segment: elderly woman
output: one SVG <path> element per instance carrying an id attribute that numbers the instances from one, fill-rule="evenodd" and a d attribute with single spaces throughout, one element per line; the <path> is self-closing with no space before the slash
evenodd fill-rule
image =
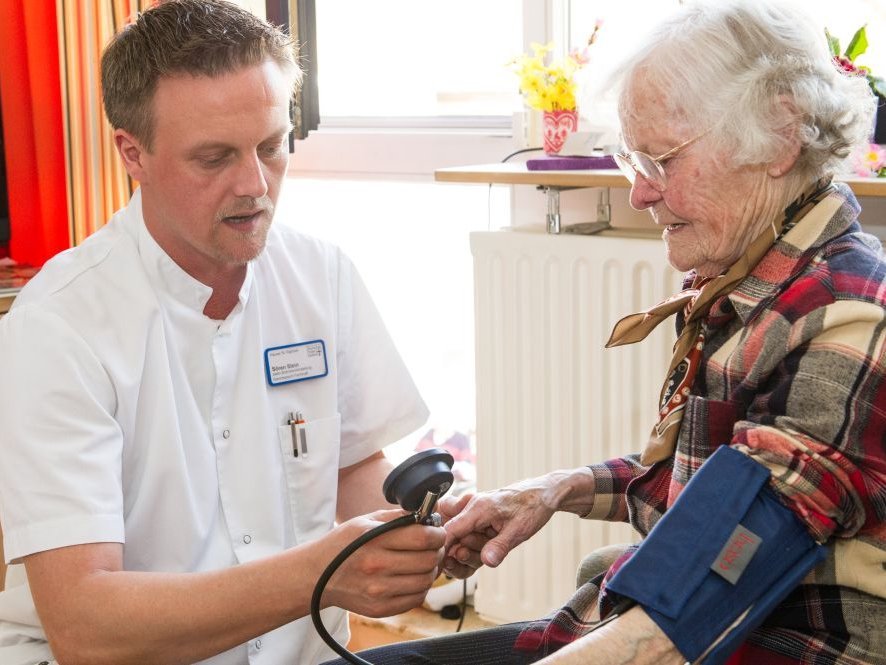
<path id="1" fill-rule="evenodd" d="M 677 340 L 654 427 L 640 454 L 570 471 L 558 471 L 499 490 L 442 502 L 449 547 L 444 567 L 461 577 L 482 564 L 494 566 L 560 509 L 588 518 L 629 521 L 644 538 L 640 544 L 598 559 L 599 574 L 579 588 L 566 607 L 544 620 L 372 651 L 364 655 L 372 663 L 416 662 L 677 663 L 886 663 L 886 262 L 879 241 L 861 230 L 858 204 L 847 186 L 831 180 L 852 147 L 867 138 L 874 106 L 865 80 L 844 75 L 832 65 L 822 30 L 792 11 L 771 3 L 737 1 L 686 7 L 657 30 L 623 71 L 619 108 L 625 148 L 616 160 L 631 182 L 631 206 L 647 210 L 662 231 L 670 264 L 687 273 L 683 293 L 617 323 L 609 344 L 635 343 L 675 313 Z"/>

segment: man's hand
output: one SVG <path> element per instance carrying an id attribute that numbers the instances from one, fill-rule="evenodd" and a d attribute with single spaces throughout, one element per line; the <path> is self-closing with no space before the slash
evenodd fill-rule
<path id="1" fill-rule="evenodd" d="M 402 613 L 421 604 L 437 576 L 443 554 L 444 532 L 442 528 L 415 524 L 398 528 L 372 539 L 349 556 L 330 579 L 323 595 L 322 606 L 334 605 L 366 616 L 379 617 Z M 349 520 L 335 529 L 327 538 L 342 549 L 366 531 L 406 514 L 401 510 L 383 510 Z M 330 552 L 329 561 L 338 553 Z"/>
<path id="2" fill-rule="evenodd" d="M 349 520 L 321 538 L 291 548 L 265 558 L 222 569 L 200 572 L 179 573 L 124 571 L 122 543 L 94 543 L 58 548 L 29 555 L 24 561 L 35 604 L 52 649 L 59 662 L 94 665 L 184 664 L 202 661 L 295 619 L 309 615 L 313 586 L 330 561 L 359 535 L 382 523 L 405 514 L 400 510 L 386 510 Z M 442 528 L 411 524 L 377 537 L 350 556 L 333 576 L 324 596 L 325 605 L 336 605 L 372 616 L 392 615 L 419 605 L 436 577 L 445 536 Z"/>

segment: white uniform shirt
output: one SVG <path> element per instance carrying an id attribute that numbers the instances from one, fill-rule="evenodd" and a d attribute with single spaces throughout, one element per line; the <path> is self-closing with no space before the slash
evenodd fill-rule
<path id="1" fill-rule="evenodd" d="M 235 310 L 221 323 L 201 314 L 212 291 L 182 271 L 151 238 L 142 219 L 139 191 L 129 205 L 82 245 L 51 260 L 21 293 L 9 315 L 0 321 L 0 420 L 3 440 L 0 461 L 0 512 L 6 557 L 10 562 L 37 551 L 90 542 L 122 542 L 126 570 L 180 572 L 212 570 L 262 558 L 322 535 L 334 525 L 338 468 L 351 465 L 419 427 L 427 417 L 426 409 L 358 275 L 338 249 L 273 224 L 265 251 L 250 264 Z M 305 617 L 204 662 L 216 665 L 248 662 L 257 665 L 313 663 L 334 657 Z M 315 340 L 324 342 L 328 375 L 271 387 L 266 371 L 265 350 Z M 3 646 L 35 635 L 33 607 L 26 588 L 14 586 L 0 595 L 0 663 L 15 663 Z M 309 454 L 293 455 L 289 413 L 303 413 Z M 347 635 L 345 612 L 332 608 L 324 611 L 324 625 L 342 641 Z"/>

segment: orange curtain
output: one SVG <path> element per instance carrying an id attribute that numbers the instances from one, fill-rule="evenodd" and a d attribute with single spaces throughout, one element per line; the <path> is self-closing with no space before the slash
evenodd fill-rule
<path id="1" fill-rule="evenodd" d="M 113 34 L 156 0 L 0 0 L 0 89 L 10 205 L 10 256 L 18 263 L 39 266 L 56 253 L 78 243 L 105 223 L 129 198 L 134 187 L 115 154 L 111 129 L 103 114 L 100 90 L 100 53 Z"/>
<path id="2" fill-rule="evenodd" d="M 73 244 L 77 244 L 108 221 L 111 215 L 129 200 L 134 187 L 115 152 L 112 130 L 104 115 L 100 91 L 100 62 L 102 50 L 114 33 L 133 20 L 137 13 L 154 4 L 153 0 L 56 0 L 59 20 L 59 42 L 61 51 L 65 149 L 66 154 L 71 236 Z"/>
<path id="3" fill-rule="evenodd" d="M 70 246 L 65 173 L 65 156 L 62 123 L 56 0 L 0 0 L 0 42 L 3 46 L 0 61 L 0 98 L 2 102 L 10 219 L 10 255 L 16 262 L 39 266 L 56 253 Z"/>

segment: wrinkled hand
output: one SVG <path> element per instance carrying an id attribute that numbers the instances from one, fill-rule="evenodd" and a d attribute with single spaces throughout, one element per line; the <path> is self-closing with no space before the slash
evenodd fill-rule
<path id="1" fill-rule="evenodd" d="M 438 568 L 443 556 L 444 532 L 442 528 L 415 524 L 393 529 L 367 542 L 347 558 L 329 580 L 322 598 L 322 607 L 333 605 L 367 616 L 380 617 L 402 613 L 421 604 L 438 574 Z M 329 561 L 360 535 L 380 525 L 408 513 L 396 509 L 379 511 L 346 521 L 329 534 Z"/>
<path id="2" fill-rule="evenodd" d="M 492 538 L 498 534 L 491 527 L 482 532 L 467 534 L 451 545 L 447 545 L 445 549 L 446 553 L 442 563 L 443 570 L 450 576 L 462 579 L 469 577 L 482 565 L 481 558 L 482 547 Z M 441 498 L 436 507 L 436 512 L 441 516 L 444 527 L 454 517 L 460 513 L 473 497 L 472 492 L 457 498 L 449 496 Z"/>
<path id="3" fill-rule="evenodd" d="M 467 577 L 483 564 L 492 567 L 498 566 L 512 549 L 529 538 L 545 525 L 557 509 L 559 500 L 554 482 L 546 476 L 519 482 L 498 490 L 471 495 L 466 495 L 457 500 L 438 503 L 438 510 L 443 518 L 446 535 L 444 569 L 448 574 L 457 577 Z"/>

